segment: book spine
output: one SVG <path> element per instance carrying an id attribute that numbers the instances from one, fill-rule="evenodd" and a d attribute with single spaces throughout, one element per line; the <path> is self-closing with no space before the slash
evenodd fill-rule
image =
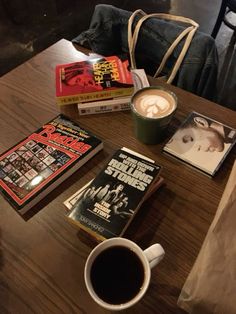
<path id="1" fill-rule="evenodd" d="M 57 97 L 57 104 L 60 105 L 64 105 L 78 103 L 92 101 L 107 99 L 112 98 L 132 95 L 134 89 L 133 87 L 129 87 L 127 88 L 119 88 L 111 90 L 105 90 L 97 92 L 93 92 L 80 94 L 72 95 Z"/>
<path id="2" fill-rule="evenodd" d="M 130 106 L 129 103 L 123 103 L 119 104 L 115 104 L 101 105 L 97 106 L 95 105 L 91 105 L 91 107 L 88 107 L 84 108 L 78 104 L 78 111 L 79 115 L 85 115 L 96 114 L 112 112 L 117 111 L 123 111 L 130 110 Z"/>
<path id="3" fill-rule="evenodd" d="M 102 235 L 97 232 L 92 230 L 92 229 L 85 225 L 84 225 L 77 220 L 73 219 L 72 219 L 68 216 L 66 216 L 66 219 L 72 224 L 76 226 L 82 231 L 86 233 L 92 237 L 96 242 L 101 242 L 107 239 L 106 237 Z"/>

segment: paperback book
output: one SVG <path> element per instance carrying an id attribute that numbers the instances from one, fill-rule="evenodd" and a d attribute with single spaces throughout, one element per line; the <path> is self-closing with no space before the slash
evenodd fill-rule
<path id="1" fill-rule="evenodd" d="M 203 115 L 196 112 L 189 113 L 189 115 L 164 147 L 163 150 L 170 155 L 198 169 L 211 176 L 215 175 L 224 160 L 232 148 L 236 141 L 236 129 L 221 123 L 209 117 Z"/>
<path id="2" fill-rule="evenodd" d="M 132 76 L 129 70 L 129 64 L 128 60 L 123 61 L 116 56 L 111 56 L 107 57 L 98 57 L 92 58 L 82 61 L 65 64 L 57 65 L 55 70 L 56 82 L 56 94 L 57 104 L 62 105 L 85 102 L 123 96 L 128 96 L 132 94 L 134 89 Z"/>
<path id="3" fill-rule="evenodd" d="M 78 169 L 104 147 L 101 140 L 88 131 L 82 128 L 75 122 L 63 115 L 59 115 L 52 120 L 45 124 L 39 129 L 5 152 L 0 157 L 0 191 L 13 207 L 17 209 L 20 213 L 24 213 L 36 204 L 52 190 L 70 175 Z"/>
<path id="4" fill-rule="evenodd" d="M 124 147 L 115 152 L 115 153 L 106 165 L 104 169 L 89 183 L 65 202 L 66 206 L 72 210 L 66 215 L 70 222 L 76 225 L 81 229 L 87 232 L 95 238 L 100 241 L 111 237 L 122 236 L 143 202 L 146 199 L 162 184 L 163 180 L 160 176 L 161 168 L 153 160 Z"/>
<path id="5" fill-rule="evenodd" d="M 118 111 L 123 111 L 130 110 L 130 104 L 131 96 L 126 96 L 122 97 L 114 97 L 111 99 L 106 99 L 98 101 L 94 101 L 84 102 L 78 103 L 78 111 L 79 115 L 83 115 L 96 114 L 111 112 Z M 145 72 L 144 69 L 132 69 L 131 72 L 133 80 L 134 87 L 134 91 L 138 90 L 138 89 L 150 86 Z"/>
<path id="6" fill-rule="evenodd" d="M 110 99 L 98 101 L 88 102 L 84 103 L 80 103 L 76 106 L 78 106 L 78 111 L 79 115 L 84 115 L 97 114 L 110 112 L 130 110 L 130 96 L 125 96 L 127 97 L 121 97 Z"/>
<path id="7" fill-rule="evenodd" d="M 82 195 L 82 194 L 88 187 L 92 182 L 92 180 L 87 183 L 80 189 L 77 191 L 70 197 L 64 202 L 64 206 L 65 205 L 67 210 L 71 210 L 73 206 Z M 144 201 L 148 199 L 158 188 L 162 186 L 164 182 L 164 178 L 161 176 L 159 176 L 157 180 L 155 182 L 150 190 L 145 196 L 143 200 Z"/>

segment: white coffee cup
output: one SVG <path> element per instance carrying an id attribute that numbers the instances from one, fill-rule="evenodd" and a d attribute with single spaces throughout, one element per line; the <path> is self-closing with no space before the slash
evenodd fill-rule
<path id="1" fill-rule="evenodd" d="M 150 282 L 151 276 L 151 269 L 159 263 L 163 258 L 165 253 L 164 250 L 160 244 L 154 244 L 146 249 L 147 250 L 142 250 L 137 244 L 132 241 L 125 238 L 116 237 L 104 241 L 99 244 L 92 250 L 87 259 L 85 266 L 84 274 L 85 282 L 87 289 L 93 300 L 97 302 L 101 306 L 107 309 L 112 310 L 122 310 L 128 308 L 132 306 L 136 303 L 143 297 L 147 290 Z M 132 252 L 131 255 L 135 255 L 135 259 L 139 260 L 139 262 L 142 266 L 143 277 L 141 285 L 136 294 L 134 295 L 128 300 L 119 304 L 116 302 L 108 302 L 98 295 L 99 293 L 95 291 L 96 289 L 93 283 L 93 279 L 94 275 L 90 273 L 96 266 L 98 262 L 97 262 L 104 254 L 104 250 L 106 255 L 110 252 L 110 255 L 114 254 L 114 247 L 117 254 L 117 248 L 122 250 Z M 97 274 L 100 276 L 96 276 L 97 280 L 101 277 L 101 279 L 98 284 L 104 291 L 103 286 L 105 280 L 103 280 L 103 274 L 99 273 Z M 115 272 L 119 272 L 117 265 L 112 271 L 110 277 L 112 277 Z M 125 259 L 120 258 L 120 260 L 115 259 L 118 265 L 123 265 L 122 263 Z M 112 284 L 109 287 L 109 291 L 115 288 L 113 279 L 111 279 Z M 125 276 L 124 281 L 128 278 L 130 276 Z M 119 290 L 113 293 L 119 294 Z M 109 264 L 111 268 L 115 266 Z M 127 281 L 124 287 L 128 285 Z M 132 270 L 132 267 L 128 268 Z M 104 272 L 104 276 L 107 274 Z"/>

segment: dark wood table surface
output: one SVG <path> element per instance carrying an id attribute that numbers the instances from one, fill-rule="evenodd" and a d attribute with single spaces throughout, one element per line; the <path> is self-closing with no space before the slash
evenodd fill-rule
<path id="1" fill-rule="evenodd" d="M 137 141 L 134 136 L 131 115 L 129 111 L 78 117 L 75 106 L 58 108 L 55 102 L 55 84 L 54 69 L 57 64 L 75 61 L 85 57 L 68 41 L 62 40 L 0 78 L 0 128 L 0 153 L 7 149 L 51 119 L 61 111 L 78 120 L 82 126 L 92 131 L 104 141 L 104 150 L 97 155 L 57 188 L 26 216 L 22 218 L 0 195 L 0 313 L 104 313 L 108 312 L 92 301 L 84 285 L 83 272 L 86 258 L 91 250 L 96 244 L 85 236 L 65 219 L 65 209 L 63 202 L 77 190 L 96 175 L 111 154 L 119 147 L 126 146 L 154 159 L 162 166 L 165 185 L 144 203 L 125 235 L 140 245 L 143 249 L 156 242 L 161 243 L 166 252 L 166 256 L 159 266 L 153 269 L 150 287 L 144 298 L 126 313 L 184 313 L 177 306 L 177 300 L 183 285 L 193 265 L 215 213 L 236 155 L 235 147 L 231 152 L 214 178 L 209 177 L 163 154 L 162 150 L 164 143 L 148 146 Z M 178 96 L 178 110 L 170 128 L 170 134 L 191 110 L 195 110 L 236 128 L 236 113 L 230 110 L 172 86 L 167 86 Z"/>

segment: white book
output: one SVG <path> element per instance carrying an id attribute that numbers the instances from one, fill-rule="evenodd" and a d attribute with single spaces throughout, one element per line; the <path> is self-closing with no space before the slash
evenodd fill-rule
<path id="1" fill-rule="evenodd" d="M 114 111 L 118 111 L 129 110 L 130 108 L 130 102 L 131 96 L 126 96 L 128 97 L 122 97 L 114 98 L 106 100 L 97 101 L 82 103 L 77 104 L 78 108 L 79 115 L 84 115 L 93 114 L 104 113 Z"/>

